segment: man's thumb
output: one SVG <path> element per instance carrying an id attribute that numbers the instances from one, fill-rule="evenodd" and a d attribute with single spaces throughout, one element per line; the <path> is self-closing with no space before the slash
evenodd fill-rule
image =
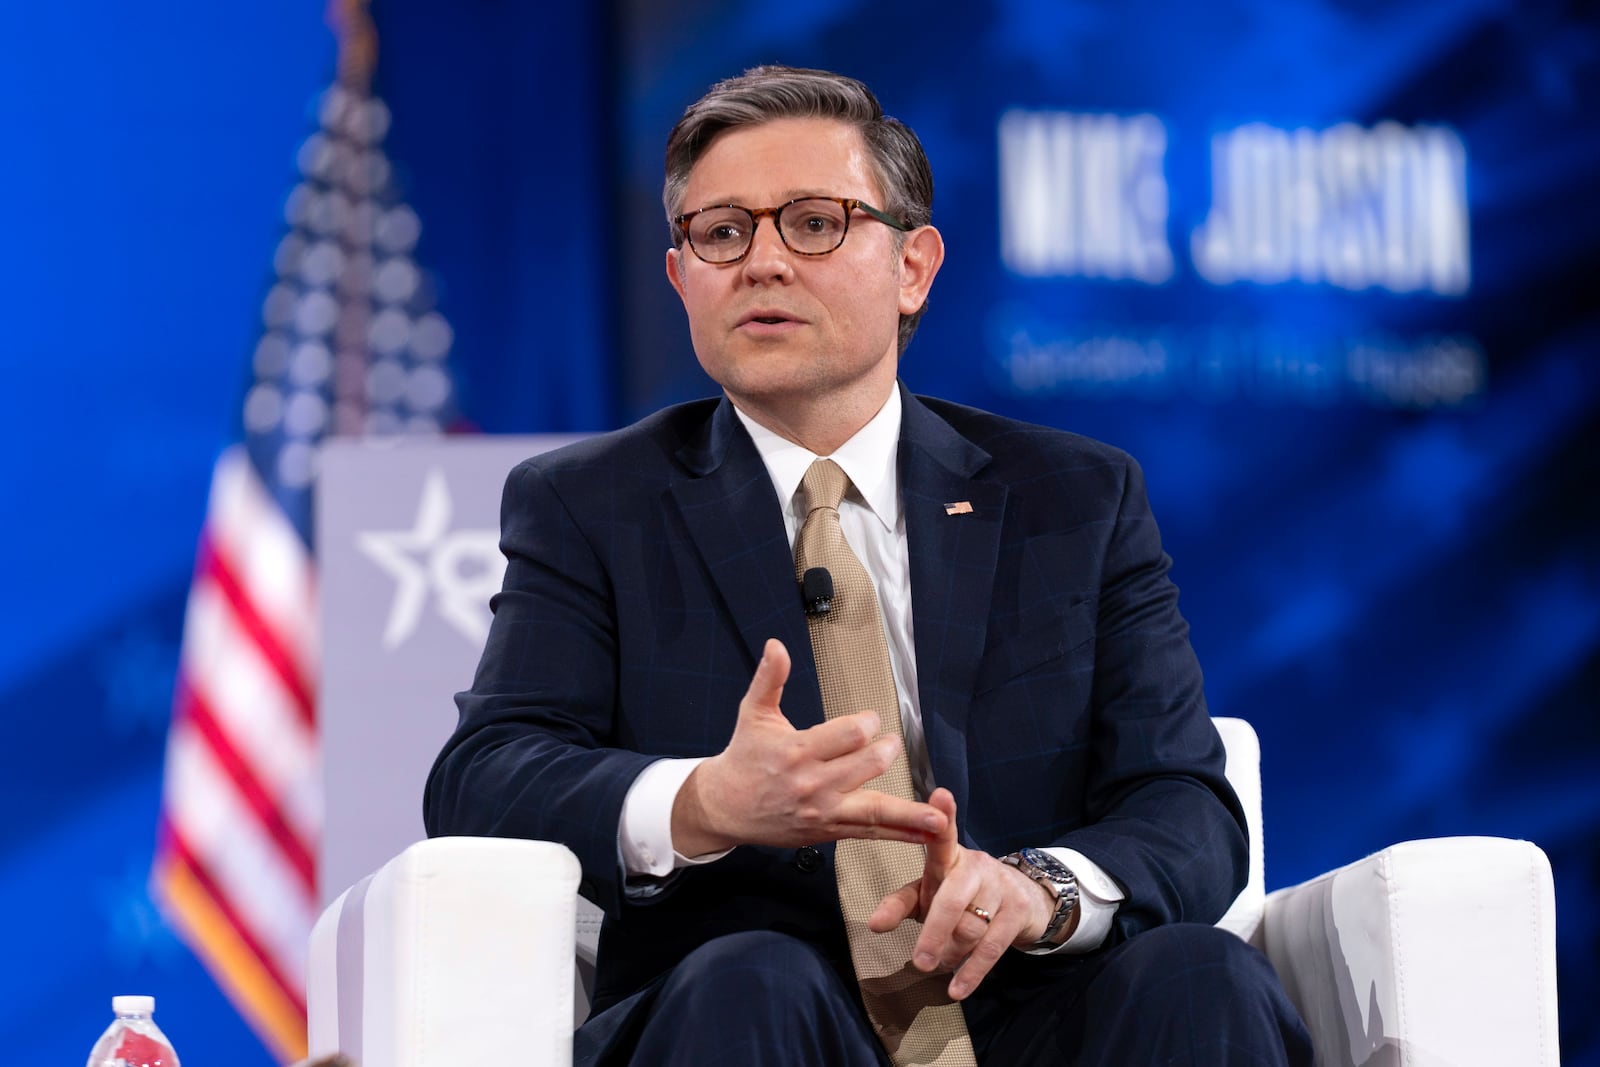
<path id="1" fill-rule="evenodd" d="M 775 709 L 779 706 L 791 665 L 790 657 L 782 642 L 774 638 L 769 638 L 764 647 L 762 657 L 756 668 L 746 695 L 745 704 L 753 708 Z"/>

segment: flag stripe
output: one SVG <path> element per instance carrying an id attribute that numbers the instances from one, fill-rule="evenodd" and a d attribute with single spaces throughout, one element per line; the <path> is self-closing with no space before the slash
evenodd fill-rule
<path id="1" fill-rule="evenodd" d="M 215 468 L 207 526 L 213 544 L 249 595 L 265 626 L 284 647 L 287 661 L 300 665 L 302 677 L 315 677 L 309 666 L 317 661 L 318 634 L 313 563 L 305 541 L 273 498 L 243 448 L 235 447 L 222 454 Z"/>
<path id="2" fill-rule="evenodd" d="M 275 968 L 294 984 L 303 983 L 308 934 L 314 921 L 316 901 L 249 813 L 243 800 L 192 724 L 184 722 L 174 731 L 168 759 L 169 798 L 186 798 L 186 803 L 168 805 L 169 821 L 196 858 L 203 860 L 210 879 L 226 896 L 231 912 L 247 923 L 250 936 L 268 952 Z"/>
<path id="3" fill-rule="evenodd" d="M 185 714 L 216 761 L 238 791 L 264 831 L 269 835 L 285 859 L 295 870 L 308 894 L 316 893 L 315 860 L 311 850 L 287 823 L 282 810 L 273 800 L 246 760 L 242 758 L 228 738 L 207 703 L 180 678 L 178 700 L 180 716 Z"/>
<path id="4" fill-rule="evenodd" d="M 245 629 L 260 654 L 272 668 L 292 699 L 293 705 L 306 726 L 314 726 L 314 707 L 310 686 L 301 667 L 291 656 L 257 611 L 252 596 L 247 594 L 214 539 L 208 535 L 202 538 L 197 575 L 211 579 L 227 598 L 240 626 Z"/>
<path id="5" fill-rule="evenodd" d="M 310 850 L 319 837 L 321 802 L 316 733 L 307 727 L 275 672 L 240 625 L 231 605 L 215 583 L 202 576 L 191 590 L 181 662 L 183 684 L 203 700 L 240 756 L 245 757 L 273 800 L 283 807 L 283 816 Z"/>
<path id="6" fill-rule="evenodd" d="M 162 842 L 153 881 L 210 969 L 219 976 L 230 997 L 268 1041 L 277 1057 L 287 1062 L 307 1055 L 304 998 L 277 974 L 269 959 L 233 915 L 225 900 L 202 870 L 182 838 L 169 824 L 163 823 L 160 830 Z"/>

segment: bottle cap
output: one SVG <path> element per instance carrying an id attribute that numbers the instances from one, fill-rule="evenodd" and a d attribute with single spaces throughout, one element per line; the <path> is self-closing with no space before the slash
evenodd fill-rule
<path id="1" fill-rule="evenodd" d="M 113 1012 L 118 1015 L 127 1015 L 131 1014 L 152 1015 L 155 1007 L 155 997 L 146 995 L 118 995 L 113 997 L 112 1002 Z"/>

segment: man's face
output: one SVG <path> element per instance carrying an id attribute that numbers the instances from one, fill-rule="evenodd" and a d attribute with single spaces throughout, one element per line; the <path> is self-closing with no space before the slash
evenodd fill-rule
<path id="1" fill-rule="evenodd" d="M 770 217 L 759 220 L 749 252 L 740 262 L 717 265 L 701 261 L 687 245 L 667 252 L 667 274 L 686 307 L 695 351 L 703 367 L 746 412 L 783 414 L 789 405 L 829 401 L 875 410 L 886 398 L 896 375 L 898 317 L 921 306 L 943 251 L 932 228 L 909 235 L 904 248 L 896 252 L 894 230 L 857 210 L 841 247 L 824 256 L 800 256 L 784 246 Z M 883 198 L 858 131 L 843 123 L 826 119 L 782 119 L 719 134 L 691 171 L 680 210 L 686 213 L 710 205 L 734 204 L 753 209 L 777 206 L 803 196 L 855 197 L 882 209 Z M 939 252 L 929 268 L 930 247 Z"/>

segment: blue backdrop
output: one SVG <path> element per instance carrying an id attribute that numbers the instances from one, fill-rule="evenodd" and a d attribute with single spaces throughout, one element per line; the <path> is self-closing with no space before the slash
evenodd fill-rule
<path id="1" fill-rule="evenodd" d="M 661 268 L 660 150 L 675 115 L 715 78 L 770 60 L 856 73 L 924 137 L 950 257 L 902 371 L 912 387 L 1095 435 L 1129 449 L 1144 462 L 1217 712 L 1248 717 L 1262 734 L 1270 886 L 1288 884 L 1406 837 L 1482 833 L 1531 838 L 1555 865 L 1565 1062 L 1600 1065 L 1600 1031 L 1587 1008 L 1600 997 L 1600 485 L 1596 299 L 1600 31 L 1572 5 L 1549 2 L 1272 3 L 858 2 L 563 5 L 387 0 L 377 6 L 381 90 L 395 114 L 388 146 L 424 225 L 419 251 L 453 327 L 464 414 L 489 431 L 597 430 L 707 391 Z M 222 5 L 160 0 L 132 12 L 110 4 L 0 8 L 0 200 L 8 209 L 9 254 L 0 260 L 4 539 L 13 590 L 0 644 L 0 699 L 17 753 L 6 777 L 0 903 L 14 920 L 3 1039 L 23 1060 L 74 1062 L 104 1025 L 111 992 L 149 990 L 188 1062 L 269 1062 L 182 947 L 162 927 L 144 895 L 181 610 L 211 462 L 233 431 L 296 148 L 334 63 L 320 0 Z"/>

